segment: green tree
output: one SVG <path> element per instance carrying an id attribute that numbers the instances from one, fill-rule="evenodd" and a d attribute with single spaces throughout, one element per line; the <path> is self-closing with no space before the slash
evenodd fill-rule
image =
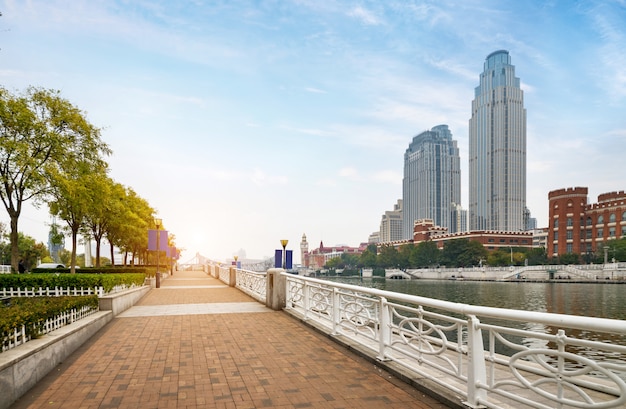
<path id="1" fill-rule="evenodd" d="M 43 243 L 37 241 L 33 238 L 20 232 L 18 233 L 18 244 L 20 259 L 23 259 L 27 271 L 28 271 L 37 266 L 39 260 L 41 260 L 48 256 L 48 251 L 46 247 Z"/>
<path id="2" fill-rule="evenodd" d="M 85 218 L 85 226 L 90 237 L 93 238 L 96 246 L 96 259 L 95 266 L 100 268 L 101 247 L 101 243 L 104 236 L 108 230 L 110 222 L 121 209 L 122 205 L 120 196 L 113 194 L 118 192 L 115 182 L 103 172 L 95 172 L 86 176 L 86 181 L 89 187 L 87 204 Z"/>
<path id="3" fill-rule="evenodd" d="M 394 246 L 390 245 L 385 245 L 381 247 L 380 252 L 377 258 L 378 266 L 384 268 L 397 268 L 399 263 L 399 257 L 398 250 Z"/>
<path id="4" fill-rule="evenodd" d="M 374 245 L 369 245 L 365 251 L 360 255 L 360 259 L 359 263 L 362 267 L 371 268 L 376 267 L 377 263 L 377 251 L 375 243 Z"/>
<path id="5" fill-rule="evenodd" d="M 441 252 L 438 248 L 436 243 L 430 240 L 418 243 L 415 250 L 412 255 L 410 262 L 412 266 L 419 268 L 423 268 L 435 266 L 438 264 L 441 256 Z"/>
<path id="6" fill-rule="evenodd" d="M 532 248 L 527 251 L 526 256 L 528 260 L 528 265 L 543 265 L 547 264 L 547 256 L 546 249 L 543 247 L 539 248 Z"/>
<path id="7" fill-rule="evenodd" d="M 622 262 L 626 261 L 626 238 L 622 237 L 622 238 L 613 242 L 612 241 L 613 247 L 613 252 L 612 257 L 614 257 L 616 261 L 621 262 Z"/>
<path id="8" fill-rule="evenodd" d="M 58 217 L 65 222 L 70 233 L 72 245 L 70 265 L 71 273 L 75 273 L 78 234 L 83 230 L 88 234 L 87 223 L 87 216 L 92 208 L 93 194 L 91 184 L 97 174 L 105 172 L 106 164 L 99 161 L 92 163 L 85 161 L 76 161 L 73 168 L 63 168 L 51 170 L 50 177 L 52 188 L 51 194 L 52 199 L 49 203 L 50 213 Z"/>
<path id="9" fill-rule="evenodd" d="M 415 247 L 413 243 L 403 245 L 399 248 L 398 255 L 398 268 L 405 270 L 411 266 L 410 259 L 411 261 L 412 256 L 415 251 Z"/>
<path id="10" fill-rule="evenodd" d="M 343 266 L 340 268 L 355 269 L 359 263 L 359 256 L 355 254 L 346 253 L 342 253 L 341 255 L 341 259 Z"/>
<path id="11" fill-rule="evenodd" d="M 487 264 L 490 266 L 508 266 L 510 263 L 510 252 L 502 249 L 498 249 L 490 252 L 487 257 Z"/>
<path id="12" fill-rule="evenodd" d="M 10 221 L 11 264 L 15 270 L 19 261 L 18 234 L 18 223 L 23 204 L 29 200 L 33 200 L 35 204 L 41 203 L 50 192 L 49 168 L 56 168 L 59 163 L 75 160 L 77 154 L 83 154 L 87 157 L 109 150 L 107 146 L 99 140 L 100 131 L 88 122 L 80 110 L 61 97 L 58 91 L 47 90 L 30 87 L 21 95 L 14 95 L 5 89 L 0 87 L 0 198 L 9 216 Z"/>
<path id="13" fill-rule="evenodd" d="M 334 270 L 338 268 L 342 268 L 342 261 L 340 256 L 339 256 L 328 259 L 324 267 L 330 270 Z"/>
<path id="14" fill-rule="evenodd" d="M 446 241 L 441 255 L 442 263 L 447 266 L 452 267 L 467 267 L 481 264 L 481 260 L 486 260 L 488 256 L 488 252 L 480 242 L 463 238 Z"/>
<path id="15" fill-rule="evenodd" d="M 563 254 L 559 256 L 559 260 L 560 264 L 568 265 L 573 264 L 580 264 L 580 255 L 576 253 L 566 253 L 568 254 Z"/>
<path id="16" fill-rule="evenodd" d="M 111 246 L 111 260 L 114 260 L 114 256 L 113 247 L 115 246 L 125 253 L 124 260 L 125 265 L 128 253 L 132 253 L 132 261 L 141 253 L 145 254 L 147 250 L 148 240 L 147 234 L 148 230 L 154 228 L 154 222 L 155 210 L 149 206 L 148 202 L 139 196 L 131 188 L 123 189 L 120 185 L 116 185 L 114 189 L 114 196 L 118 198 L 118 206 L 116 211 L 110 215 L 107 230 L 105 235 Z"/>

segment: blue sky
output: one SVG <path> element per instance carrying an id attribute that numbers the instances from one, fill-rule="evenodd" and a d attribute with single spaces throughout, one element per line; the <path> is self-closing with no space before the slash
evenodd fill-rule
<path id="1" fill-rule="evenodd" d="M 199 253 L 222 261 L 243 250 L 247 258 L 269 257 L 285 238 L 299 262 L 299 240 L 305 232 L 311 246 L 343 244 L 356 246 L 379 228 L 380 218 L 402 195 L 403 154 L 414 135 L 440 124 L 448 124 L 459 145 L 462 165 L 463 205 L 467 209 L 468 124 L 473 96 L 486 55 L 498 49 L 508 49 L 524 90 L 527 113 L 527 204 L 541 226 L 547 226 L 547 197 L 549 190 L 577 186 L 589 186 L 589 201 L 595 202 L 599 193 L 626 189 L 624 163 L 626 148 L 626 1 L 369 1 L 297 0 L 291 1 L 47 0 L 0 0 L 0 85 L 18 93 L 30 85 L 60 90 L 63 96 L 82 109 L 114 152 L 110 160 L 111 176 L 118 182 L 133 188 L 153 206 L 184 250 L 183 261 Z M 45 242 L 50 221 L 46 209 L 26 209 L 18 227 L 23 232 Z"/>

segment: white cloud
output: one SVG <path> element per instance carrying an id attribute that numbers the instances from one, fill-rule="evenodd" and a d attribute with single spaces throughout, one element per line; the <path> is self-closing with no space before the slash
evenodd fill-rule
<path id="1" fill-rule="evenodd" d="M 317 88 L 311 87 L 306 87 L 305 89 L 307 92 L 321 94 L 325 94 L 328 92 Z"/>
<path id="2" fill-rule="evenodd" d="M 357 19 L 363 23 L 367 25 L 378 25 L 382 24 L 381 20 L 375 13 L 360 6 L 357 6 L 348 12 L 348 15 Z"/>
<path id="3" fill-rule="evenodd" d="M 345 178 L 351 180 L 360 180 L 359 172 L 354 168 L 350 167 L 345 167 L 341 169 L 338 171 L 340 177 Z"/>
<path id="4" fill-rule="evenodd" d="M 403 175 L 399 172 L 388 170 L 383 170 L 375 173 L 374 172 L 373 179 L 378 182 L 393 184 L 396 185 L 401 185 L 402 183 Z"/>
<path id="5" fill-rule="evenodd" d="M 255 169 L 250 176 L 250 180 L 257 186 L 280 185 L 284 185 L 288 183 L 288 177 L 281 175 L 268 175 L 263 171 L 259 169 Z"/>

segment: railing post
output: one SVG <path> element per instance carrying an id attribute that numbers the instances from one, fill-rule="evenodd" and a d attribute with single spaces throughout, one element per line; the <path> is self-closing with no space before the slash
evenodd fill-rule
<path id="1" fill-rule="evenodd" d="M 387 360 L 385 352 L 386 346 L 391 343 L 391 318 L 389 308 L 385 297 L 380 297 L 379 316 L 379 329 L 378 333 L 379 347 L 379 352 L 377 358 L 378 360 L 383 361 Z"/>
<path id="2" fill-rule="evenodd" d="M 466 403 L 470 408 L 478 408 L 482 407 L 479 403 L 480 400 L 486 399 L 486 390 L 481 386 L 485 386 L 487 381 L 482 332 L 479 327 L 480 321 L 476 316 L 470 315 L 468 321 L 467 327 L 468 333 L 468 388 L 467 392 L 468 400 Z"/>
<path id="3" fill-rule="evenodd" d="M 286 305 L 286 278 L 281 273 L 285 271 L 281 268 L 272 268 L 267 271 L 266 280 L 266 306 L 274 310 L 282 310 Z"/>
<path id="4" fill-rule="evenodd" d="M 308 282 L 305 281 L 303 284 L 303 299 L 304 315 L 303 319 L 306 321 L 309 317 L 309 312 L 311 307 L 310 304 L 310 291 Z"/>
<path id="5" fill-rule="evenodd" d="M 341 295 L 339 291 L 336 287 L 333 287 L 332 304 L 332 335 L 336 335 L 339 333 L 338 329 L 340 325 L 341 315 Z"/>
<path id="6" fill-rule="evenodd" d="M 228 285 L 231 287 L 235 287 L 236 285 L 236 268 L 231 266 L 230 268 L 229 266 L 229 281 Z"/>

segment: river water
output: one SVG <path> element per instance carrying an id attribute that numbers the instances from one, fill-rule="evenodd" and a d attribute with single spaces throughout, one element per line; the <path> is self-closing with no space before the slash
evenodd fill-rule
<path id="1" fill-rule="evenodd" d="M 329 277 L 328 279 L 361 286 L 467 304 L 512 309 L 616 319 L 626 319 L 626 285 L 610 284 L 552 282 L 548 283 L 526 282 L 505 282 L 446 280 L 396 280 L 380 278 L 369 278 Z"/>

